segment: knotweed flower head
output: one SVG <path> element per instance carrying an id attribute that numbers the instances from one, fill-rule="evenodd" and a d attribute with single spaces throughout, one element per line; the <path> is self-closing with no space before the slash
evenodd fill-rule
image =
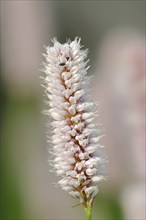
<path id="1" fill-rule="evenodd" d="M 52 143 L 53 145 L 52 149 L 54 157 L 53 162 L 53 167 L 57 174 L 61 176 L 61 180 L 58 182 L 62 189 L 68 192 L 73 197 L 79 199 L 80 203 L 84 206 L 86 210 L 90 212 L 91 210 L 94 198 L 98 191 L 97 183 L 104 179 L 103 170 L 104 160 L 100 151 L 99 139 L 101 138 L 100 132 L 95 123 L 95 119 L 97 114 L 96 103 L 91 101 L 91 97 L 87 88 L 90 78 L 87 74 L 88 66 L 87 67 L 88 60 L 86 61 L 88 50 L 81 50 L 82 46 L 80 44 L 80 38 L 76 38 L 72 43 L 69 39 L 65 44 L 61 44 L 55 39 L 53 39 L 53 46 L 46 48 L 44 68 L 45 78 L 44 76 L 45 90 L 46 94 L 49 99 L 50 109 L 45 111 L 46 114 L 50 114 L 52 116 L 53 120 L 52 124 L 53 128 Z"/>

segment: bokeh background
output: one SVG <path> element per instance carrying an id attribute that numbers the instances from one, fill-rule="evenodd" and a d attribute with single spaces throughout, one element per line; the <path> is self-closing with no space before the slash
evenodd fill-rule
<path id="1" fill-rule="evenodd" d="M 61 43 L 65 42 L 67 38 L 74 39 L 76 35 L 82 37 L 82 44 L 90 50 L 89 58 L 91 67 L 88 73 L 95 76 L 90 85 L 94 100 L 100 102 L 98 122 L 102 124 L 106 135 L 101 142 L 105 145 L 104 154 L 108 157 L 107 172 L 108 180 L 100 184 L 100 191 L 95 200 L 93 215 L 93 219 L 132 220 L 145 220 L 145 214 L 145 117 L 144 113 L 145 107 L 145 1 L 140 0 L 114 1 L 63 1 L 24 0 L 17 1 L 1 0 L 1 7 L 1 101 L 1 213 L 1 220 L 16 219 L 28 219 L 73 220 L 84 219 L 84 211 L 80 206 L 72 208 L 79 202 L 69 197 L 66 193 L 55 187 L 55 183 L 58 179 L 53 173 L 49 172 L 48 157 L 46 135 L 48 119 L 40 112 L 45 108 L 43 90 L 40 86 L 40 64 L 43 60 L 44 45 L 50 45 L 52 37 L 56 36 Z"/>

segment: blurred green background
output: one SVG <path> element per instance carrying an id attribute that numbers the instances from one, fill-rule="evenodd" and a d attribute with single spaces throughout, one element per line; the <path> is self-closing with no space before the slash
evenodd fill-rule
<path id="1" fill-rule="evenodd" d="M 49 172 L 47 142 L 45 133 L 47 129 L 46 124 L 50 120 L 40 113 L 45 107 L 43 101 L 44 100 L 43 91 L 40 86 L 40 65 L 43 60 L 44 45 L 50 45 L 52 39 L 55 35 L 62 44 L 68 38 L 74 39 L 77 35 L 82 38 L 82 44 L 91 51 L 89 55 L 91 67 L 88 73 L 96 75 L 92 83 L 94 100 L 100 101 L 100 116 L 97 121 L 102 123 L 107 137 L 102 141 L 106 146 L 104 152 L 108 158 L 107 171 L 108 181 L 100 184 L 100 191 L 95 200 L 93 215 L 93 219 L 132 220 L 145 220 L 145 150 L 144 135 L 145 131 L 144 118 L 145 88 L 144 84 L 145 74 L 144 62 L 145 58 L 144 50 L 145 46 L 145 1 L 117 1 L 63 1 L 40 1 L 34 0 L 8 1 L 1 1 L 1 85 L 0 89 L 1 95 L 1 209 L 0 214 L 2 220 L 15 219 L 38 219 L 63 220 L 84 219 L 84 212 L 80 206 L 73 208 L 78 202 L 56 187 L 54 183 L 59 179 L 53 173 Z"/>

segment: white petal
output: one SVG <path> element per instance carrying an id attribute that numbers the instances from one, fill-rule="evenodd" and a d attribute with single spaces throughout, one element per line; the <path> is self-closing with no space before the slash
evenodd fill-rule
<path id="1" fill-rule="evenodd" d="M 69 99 L 69 100 L 72 104 L 76 104 L 77 100 L 76 97 L 71 96 Z"/>
<path id="2" fill-rule="evenodd" d="M 96 186 L 92 186 L 87 188 L 86 187 L 85 192 L 88 196 L 89 195 L 98 189 L 97 188 Z"/>
<path id="3" fill-rule="evenodd" d="M 79 114 L 71 118 L 71 121 L 77 123 L 80 121 L 81 115 Z"/>
<path id="4" fill-rule="evenodd" d="M 92 181 L 95 183 L 97 183 L 105 179 L 103 176 L 94 176 L 93 178 L 92 176 Z"/>
<path id="5" fill-rule="evenodd" d="M 69 194 L 75 198 L 76 198 L 80 197 L 80 193 L 77 191 L 70 191 Z"/>
<path id="6" fill-rule="evenodd" d="M 75 105 L 71 105 L 68 110 L 70 114 L 75 115 L 76 111 L 76 106 Z"/>
<path id="7" fill-rule="evenodd" d="M 92 168 L 88 168 L 86 171 L 86 174 L 90 176 L 91 176 L 96 173 L 96 169 L 94 168 L 90 169 Z"/>
<path id="8" fill-rule="evenodd" d="M 80 152 L 82 153 L 79 153 L 79 157 L 81 160 L 85 159 L 85 157 L 84 153 Z"/>

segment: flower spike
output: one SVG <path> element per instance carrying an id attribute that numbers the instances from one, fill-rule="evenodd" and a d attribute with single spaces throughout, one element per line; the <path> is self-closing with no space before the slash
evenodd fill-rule
<path id="1" fill-rule="evenodd" d="M 74 41 L 69 40 L 63 44 L 59 43 L 55 37 L 52 41 L 54 45 L 46 48 L 44 71 L 45 75 L 44 79 L 45 85 L 45 92 L 50 102 L 50 110 L 44 111 L 48 114 L 50 114 L 53 119 L 52 125 L 53 129 L 52 144 L 53 144 L 52 153 L 54 158 L 52 162 L 54 170 L 62 178 L 58 183 L 62 189 L 68 192 L 72 197 L 77 198 L 84 207 L 87 215 L 91 213 L 94 198 L 98 191 L 97 183 L 104 179 L 104 172 L 103 170 L 104 160 L 100 151 L 100 147 L 99 140 L 101 136 L 99 130 L 94 122 L 96 115 L 96 108 L 97 104 L 91 101 L 87 88 L 90 78 L 87 74 L 88 65 L 87 67 L 88 60 L 86 61 L 88 50 L 81 50 L 82 46 L 80 44 L 81 38 L 76 37 Z"/>

